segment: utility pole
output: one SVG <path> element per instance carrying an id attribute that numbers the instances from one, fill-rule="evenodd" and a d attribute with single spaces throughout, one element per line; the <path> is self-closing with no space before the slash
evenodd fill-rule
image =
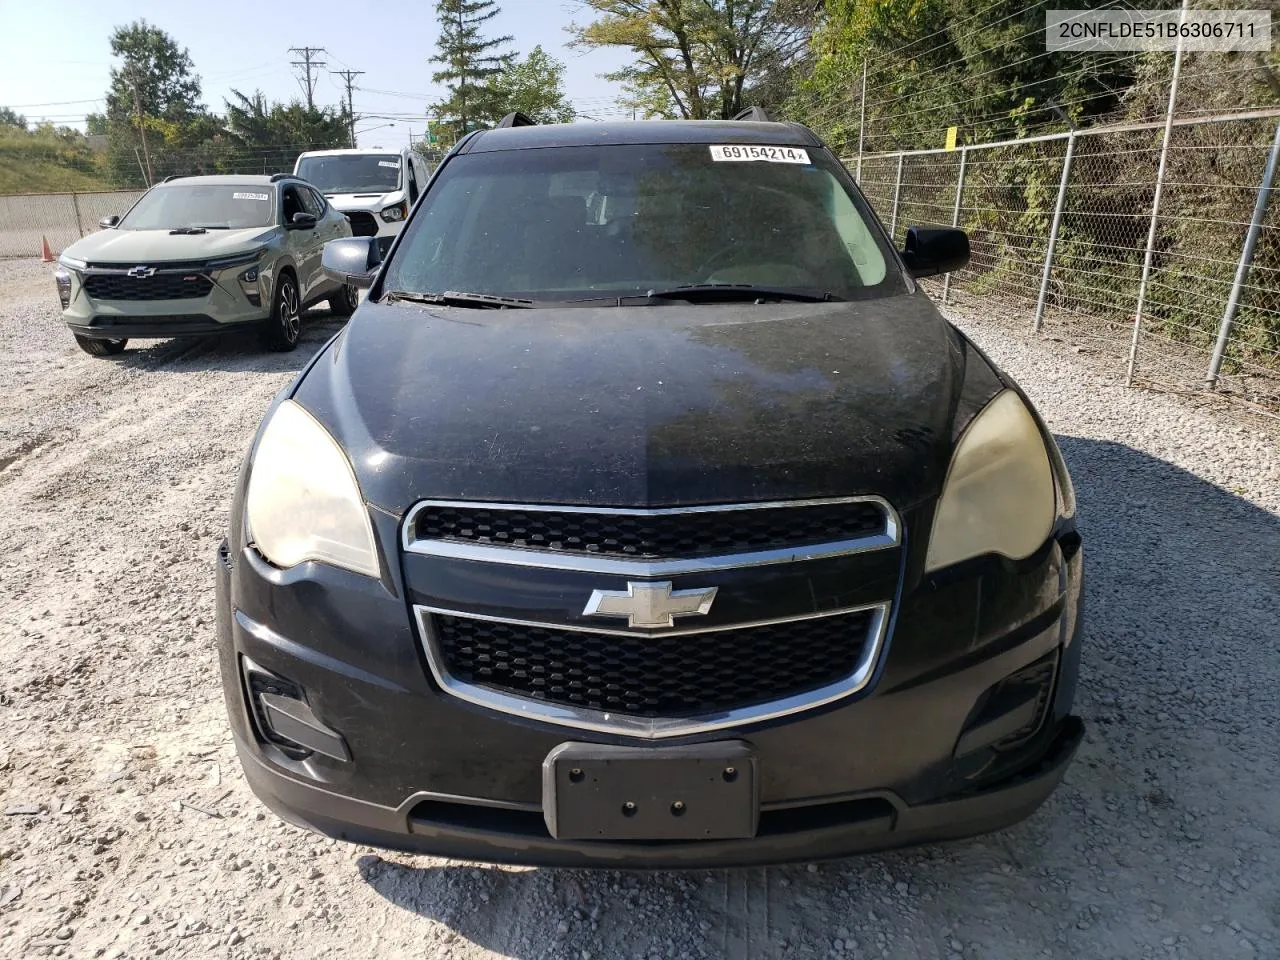
<path id="1" fill-rule="evenodd" d="M 304 68 L 305 72 L 304 86 L 307 98 L 307 106 L 309 111 L 314 110 L 314 94 L 315 78 L 314 71 L 325 66 L 327 62 L 313 59 L 318 54 L 327 53 L 326 48 L 314 48 L 306 46 L 300 48 L 289 48 L 289 52 L 298 54 L 303 59 L 291 61 L 292 66 Z"/>
<path id="2" fill-rule="evenodd" d="M 331 71 L 332 74 L 342 77 L 345 82 L 347 93 L 347 103 L 350 126 L 350 138 L 352 149 L 357 146 L 356 140 L 355 127 L 356 120 L 353 105 L 353 90 L 354 78 L 365 72 L 348 69 L 340 71 Z"/>
<path id="3" fill-rule="evenodd" d="M 136 76 L 136 68 L 131 68 L 129 75 L 134 97 L 135 112 L 140 135 L 147 182 L 149 188 L 154 181 L 154 176 L 145 133 L 145 126 Z"/>

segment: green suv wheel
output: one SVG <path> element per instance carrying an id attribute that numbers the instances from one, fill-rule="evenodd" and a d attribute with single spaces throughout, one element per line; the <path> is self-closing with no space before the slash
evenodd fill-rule
<path id="1" fill-rule="evenodd" d="M 301 323 L 300 301 L 296 279 L 290 272 L 282 275 L 277 285 L 271 315 L 262 329 L 261 337 L 265 346 L 274 351 L 285 352 L 293 350 L 297 345 L 300 337 Z"/>
<path id="2" fill-rule="evenodd" d="M 348 284 L 343 286 L 339 292 L 327 300 L 332 315 L 341 318 L 351 317 L 359 303 L 359 292 L 357 287 Z"/>
<path id="3" fill-rule="evenodd" d="M 97 357 L 103 357 L 117 355 L 123 352 L 128 341 L 124 338 L 116 339 L 101 339 L 82 336 L 77 334 L 75 339 L 79 347 L 87 354 Z"/>

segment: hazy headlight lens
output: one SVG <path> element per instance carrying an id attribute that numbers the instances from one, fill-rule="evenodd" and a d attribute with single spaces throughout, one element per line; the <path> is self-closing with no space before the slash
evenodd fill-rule
<path id="1" fill-rule="evenodd" d="M 384 221 L 391 222 L 395 222 L 405 219 L 407 212 L 407 204 L 402 203 L 383 209 L 380 215 Z"/>
<path id="2" fill-rule="evenodd" d="M 936 512 L 926 560 L 926 569 L 932 571 L 985 553 L 994 553 L 1021 560 L 1044 544 L 1053 527 L 1055 508 L 1055 486 L 1048 454 L 1035 420 L 1014 391 L 1008 389 L 992 400 L 967 428 L 956 449 Z"/>
<path id="3" fill-rule="evenodd" d="M 266 427 L 255 454 L 246 497 L 246 514 L 250 538 L 260 553 L 274 565 L 285 569 L 307 560 L 321 561 L 374 577 L 380 575 L 370 518 L 348 459 L 327 431 L 298 404 L 290 400 L 281 404 Z"/>

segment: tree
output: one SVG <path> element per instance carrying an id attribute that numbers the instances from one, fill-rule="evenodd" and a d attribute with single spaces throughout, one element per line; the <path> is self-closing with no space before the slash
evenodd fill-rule
<path id="1" fill-rule="evenodd" d="M 625 85 L 632 105 L 651 115 L 702 119 L 731 117 L 744 108 L 744 89 L 761 80 L 777 52 L 793 45 L 800 22 L 793 14 L 806 5 L 796 0 L 581 0 L 598 15 L 587 26 L 571 25 L 576 45 L 588 47 L 624 47 L 636 54 L 636 63 L 606 76 Z"/>
<path id="2" fill-rule="evenodd" d="M 429 62 L 442 64 L 442 69 L 433 74 L 433 82 L 444 84 L 450 95 L 431 107 L 453 130 L 458 138 L 480 122 L 492 120 L 498 107 L 493 87 L 493 78 L 509 65 L 512 54 L 498 50 L 514 40 L 509 36 L 487 38 L 481 34 L 482 27 L 501 12 L 494 0 L 437 0 L 436 6 L 441 32 L 437 43 L 439 51 Z"/>
<path id="3" fill-rule="evenodd" d="M 568 123 L 574 119 L 575 113 L 565 94 L 563 87 L 564 64 L 545 53 L 539 44 L 534 47 L 523 61 L 513 62 L 493 78 L 492 86 L 495 104 L 502 114 L 519 111 L 539 123 Z"/>
<path id="4" fill-rule="evenodd" d="M 233 99 L 225 101 L 227 135 L 234 149 L 223 160 L 242 172 L 273 172 L 292 169 L 298 155 L 305 150 L 339 148 L 349 146 L 350 118 L 345 108 L 308 107 L 298 99 L 289 103 L 271 102 L 258 90 L 251 97 L 233 88 Z"/>
<path id="5" fill-rule="evenodd" d="M 103 130 L 108 136 L 108 163 L 113 175 L 123 182 L 137 181 L 137 172 L 145 172 L 147 180 L 159 176 L 158 169 L 176 161 L 170 156 L 176 150 L 189 150 L 210 136 L 210 119 L 200 100 L 201 87 L 188 52 L 164 31 L 141 20 L 115 29 L 110 38 L 111 51 L 121 62 L 111 69 L 105 116 L 90 116 L 90 130 Z"/>
<path id="6" fill-rule="evenodd" d="M 25 116 L 18 114 L 8 107 L 0 107 L 0 126 L 7 126 L 16 127 L 27 130 L 27 121 Z"/>

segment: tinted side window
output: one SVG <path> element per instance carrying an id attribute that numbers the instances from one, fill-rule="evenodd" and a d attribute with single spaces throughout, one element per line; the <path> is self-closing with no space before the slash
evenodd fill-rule
<path id="1" fill-rule="evenodd" d="M 415 203 L 418 196 L 418 188 L 414 163 L 411 160 L 404 165 L 408 188 L 410 204 Z"/>
<path id="2" fill-rule="evenodd" d="M 299 190 L 293 186 L 286 186 L 282 192 L 282 218 L 285 223 L 291 223 L 295 213 L 310 212 L 304 205 L 299 195 Z"/>
<path id="3" fill-rule="evenodd" d="M 313 190 L 309 188 L 302 188 L 300 191 L 302 195 L 302 200 L 306 211 L 315 215 L 318 219 L 323 218 L 326 212 L 327 205 L 326 201 Z"/>

